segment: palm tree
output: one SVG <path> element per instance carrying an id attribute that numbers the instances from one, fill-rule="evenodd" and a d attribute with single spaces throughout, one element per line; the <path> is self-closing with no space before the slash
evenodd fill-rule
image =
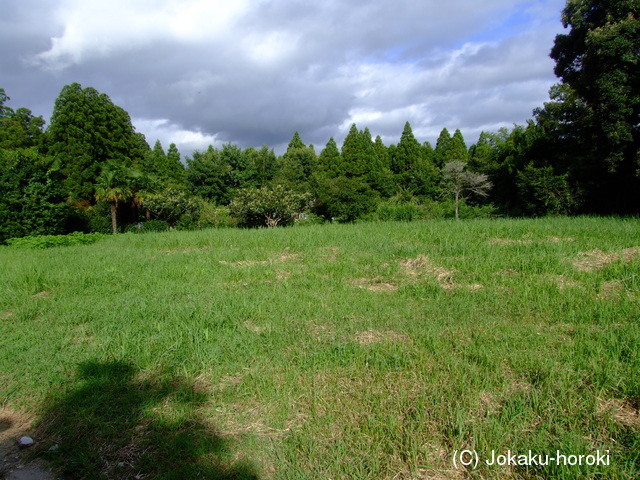
<path id="1" fill-rule="evenodd" d="M 111 164 L 107 164 L 103 169 L 97 180 L 95 194 L 95 199 L 110 202 L 111 215 L 113 234 L 117 234 L 117 212 L 118 202 L 125 202 L 131 199 L 133 195 L 133 191 L 129 183 L 129 176 L 127 170 L 121 167 Z"/>

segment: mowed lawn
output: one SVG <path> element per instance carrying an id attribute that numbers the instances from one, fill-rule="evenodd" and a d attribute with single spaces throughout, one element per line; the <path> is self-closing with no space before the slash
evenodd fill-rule
<path id="1" fill-rule="evenodd" d="M 34 454 L 47 458 L 69 478 L 451 479 L 554 478 L 628 479 L 640 477 L 640 219 L 547 218 L 339 225 L 253 230 L 215 230 L 114 236 L 89 246 L 32 250 L 0 247 L 0 424 L 33 417 Z M 485 459 L 510 451 L 516 454 L 585 455 L 582 465 L 488 465 Z M 453 461 L 461 450 L 476 451 L 479 462 L 465 467 Z M 586 464 L 597 452 L 608 455 L 608 464 Z"/>

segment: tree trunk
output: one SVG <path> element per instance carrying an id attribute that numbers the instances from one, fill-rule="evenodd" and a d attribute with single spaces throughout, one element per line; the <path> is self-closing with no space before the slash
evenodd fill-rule
<path id="1" fill-rule="evenodd" d="M 459 193 L 457 190 L 455 193 L 455 216 L 456 220 L 459 220 Z"/>
<path id="2" fill-rule="evenodd" d="M 117 234 L 117 221 L 116 217 L 117 209 L 117 203 L 115 202 L 111 202 L 111 216 L 113 235 Z"/>

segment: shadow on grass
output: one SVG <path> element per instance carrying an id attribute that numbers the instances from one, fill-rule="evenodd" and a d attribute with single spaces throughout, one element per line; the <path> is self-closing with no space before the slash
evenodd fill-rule
<path id="1" fill-rule="evenodd" d="M 157 378 L 141 378 L 133 366 L 124 362 L 102 362 L 90 361 L 79 365 L 77 386 L 64 396 L 47 402 L 39 426 L 39 436 L 45 440 L 39 453 L 58 467 L 66 479 L 258 479 L 255 469 L 249 462 L 239 462 L 229 443 L 198 417 L 198 408 L 209 398 L 183 380 L 162 375 Z"/>

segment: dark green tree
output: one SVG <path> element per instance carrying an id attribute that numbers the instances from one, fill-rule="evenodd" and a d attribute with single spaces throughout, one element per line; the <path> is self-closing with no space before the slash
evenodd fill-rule
<path id="1" fill-rule="evenodd" d="M 8 238 L 21 237 L 31 235 L 53 235 L 66 233 L 67 221 L 72 213 L 70 208 L 65 201 L 65 194 L 48 169 L 49 160 L 41 157 L 35 149 L 9 151 L 0 149 L 0 243 L 4 243 Z"/>
<path id="2" fill-rule="evenodd" d="M 434 159 L 437 167 L 442 168 L 447 161 L 451 160 L 449 152 L 450 152 L 450 146 L 452 138 L 447 128 L 443 128 L 437 140 L 434 155 Z"/>
<path id="3" fill-rule="evenodd" d="M 330 138 L 325 147 L 320 154 L 318 161 L 318 165 L 319 173 L 328 178 L 333 178 L 345 174 L 341 154 L 333 137 Z"/>
<path id="4" fill-rule="evenodd" d="M 15 112 L 11 111 L 4 117 L 0 117 L 0 148 L 10 149 L 21 148 L 28 148 L 39 145 L 45 122 L 41 116 L 34 116 L 30 110 L 26 108 L 18 108 Z"/>
<path id="5" fill-rule="evenodd" d="M 587 191 L 587 209 L 608 212 L 640 212 L 640 183 L 638 177 L 640 150 L 640 40 L 640 0 L 568 0 L 562 14 L 562 22 L 569 32 L 557 35 L 550 55 L 556 62 L 555 73 L 570 90 L 565 89 L 567 115 L 571 116 L 572 110 L 578 107 L 586 114 L 575 126 L 582 141 L 592 146 L 592 151 L 574 161 L 587 164 L 594 175 L 594 183 Z M 561 137 L 553 140 L 566 152 Z M 560 108 L 554 104 L 556 115 Z"/>
<path id="6" fill-rule="evenodd" d="M 286 189 L 300 193 L 305 192 L 310 192 L 312 188 L 313 175 L 317 167 L 318 161 L 316 153 L 312 146 L 307 147 L 301 139 L 297 131 L 296 131 L 284 155 L 278 158 L 276 162 L 276 171 L 272 183 L 282 185 L 286 187 Z"/>
<path id="7" fill-rule="evenodd" d="M 108 161 L 127 167 L 140 162 L 142 159 L 130 158 L 133 153 L 139 152 L 140 138 L 136 136 L 128 112 L 113 104 L 108 96 L 90 87 L 83 89 L 79 83 L 64 86 L 56 101 L 47 134 L 48 150 L 55 160 L 54 168 L 64 177 L 63 185 L 71 200 L 93 200 L 95 189 L 95 182 L 104 164 Z"/>
<path id="8" fill-rule="evenodd" d="M 230 167 L 222 162 L 219 151 L 210 145 L 205 152 L 194 151 L 192 157 L 187 159 L 186 180 L 192 194 L 196 195 L 220 205 L 224 205 L 228 204 L 231 198 L 231 194 L 230 187 L 227 182 L 227 176 Z"/>
<path id="9" fill-rule="evenodd" d="M 414 195 L 424 196 L 433 195 L 438 185 L 439 179 L 439 174 L 438 170 L 432 162 L 425 156 L 425 149 L 414 136 L 412 130 L 410 123 L 406 121 L 400 141 L 397 146 L 393 149 L 393 154 L 391 160 L 391 166 L 396 179 L 396 185 L 403 191 L 410 192 Z"/>

